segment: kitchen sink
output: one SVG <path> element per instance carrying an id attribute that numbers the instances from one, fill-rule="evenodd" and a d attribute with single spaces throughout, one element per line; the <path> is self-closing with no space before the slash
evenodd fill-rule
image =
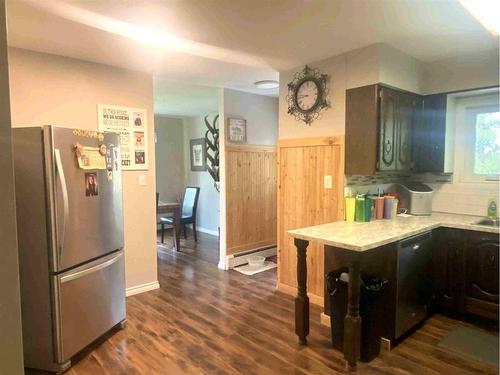
<path id="1" fill-rule="evenodd" d="M 485 218 L 473 223 L 473 224 L 487 226 L 495 227 L 499 227 L 500 221 L 499 219 L 491 219 Z"/>

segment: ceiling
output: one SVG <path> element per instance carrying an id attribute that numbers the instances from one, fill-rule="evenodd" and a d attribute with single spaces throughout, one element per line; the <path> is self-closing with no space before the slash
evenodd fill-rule
<path id="1" fill-rule="evenodd" d="M 247 0 L 167 0 L 163 1 L 77 0 L 7 0 L 8 30 L 8 41 L 11 46 L 87 60 L 152 73 L 156 82 L 179 82 L 186 85 L 224 87 L 250 92 L 276 96 L 278 90 L 260 91 L 253 84 L 256 80 L 278 79 L 278 72 L 379 42 L 386 43 L 425 62 L 498 48 L 498 36 L 493 36 L 456 0 L 365 0 Z M 164 97 L 172 97 L 169 93 L 161 92 L 162 83 L 155 86 L 155 93 Z"/>
<path id="2" fill-rule="evenodd" d="M 214 87 L 180 84 L 178 82 L 161 79 L 156 79 L 154 83 L 154 110 L 155 114 L 169 116 L 198 116 L 213 113 L 218 113 L 218 89 Z"/>

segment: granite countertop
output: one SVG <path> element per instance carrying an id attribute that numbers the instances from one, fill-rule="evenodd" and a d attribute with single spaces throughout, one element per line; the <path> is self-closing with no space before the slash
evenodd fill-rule
<path id="1" fill-rule="evenodd" d="M 324 244 L 355 251 L 365 251 L 440 227 L 445 227 L 486 232 L 499 233 L 499 228 L 472 224 L 485 217 L 465 215 L 441 213 L 434 212 L 429 216 L 417 216 L 399 217 L 389 220 L 378 220 L 364 223 L 341 221 L 288 231 L 292 237 L 311 241 L 317 241 Z"/>

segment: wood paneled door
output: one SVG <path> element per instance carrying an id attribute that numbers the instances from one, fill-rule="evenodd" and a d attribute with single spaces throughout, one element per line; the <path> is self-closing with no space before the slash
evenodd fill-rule
<path id="1" fill-rule="evenodd" d="M 297 284 L 296 277 L 296 263 L 297 255 L 292 239 L 286 232 L 290 230 L 340 220 L 344 218 L 343 197 L 344 175 L 344 140 L 343 136 L 283 140 L 279 141 L 278 157 L 278 289 L 290 293 L 294 293 Z M 308 270 L 308 283 L 311 302 L 321 304 L 324 292 L 323 260 L 323 250 L 321 245 L 311 242 L 308 248 L 307 266 Z M 325 176 L 332 176 L 332 188 L 325 187 Z"/>
<path id="2" fill-rule="evenodd" d="M 276 148 L 271 146 L 231 145 L 226 145 L 226 185 L 227 255 L 263 247 L 276 245 L 276 229 L 277 225 L 276 212 L 276 186 L 277 182 L 276 173 Z"/>

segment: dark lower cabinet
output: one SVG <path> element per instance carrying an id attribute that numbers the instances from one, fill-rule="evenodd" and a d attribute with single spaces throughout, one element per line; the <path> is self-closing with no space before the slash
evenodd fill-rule
<path id="1" fill-rule="evenodd" d="M 466 249 L 466 264 L 465 285 L 464 308 L 465 312 L 493 319 L 498 319 L 499 298 L 498 293 L 499 274 L 498 257 L 499 249 L 498 236 L 493 234 L 479 234 L 476 236 L 470 236 Z"/>
<path id="2" fill-rule="evenodd" d="M 434 265 L 434 282 L 437 300 L 438 305 L 443 309 L 452 312 L 457 312 L 461 309 L 460 300 L 461 290 L 463 290 L 463 276 L 465 272 L 465 235 L 464 231 L 446 228 L 441 228 L 436 231 L 433 253 Z"/>
<path id="3" fill-rule="evenodd" d="M 434 261 L 434 275 L 437 304 L 442 309 L 449 312 L 459 314 L 471 314 L 490 319 L 498 319 L 499 303 L 498 293 L 499 271 L 498 265 L 499 243 L 497 234 L 445 228 L 438 230 L 434 247 L 433 257 Z"/>

